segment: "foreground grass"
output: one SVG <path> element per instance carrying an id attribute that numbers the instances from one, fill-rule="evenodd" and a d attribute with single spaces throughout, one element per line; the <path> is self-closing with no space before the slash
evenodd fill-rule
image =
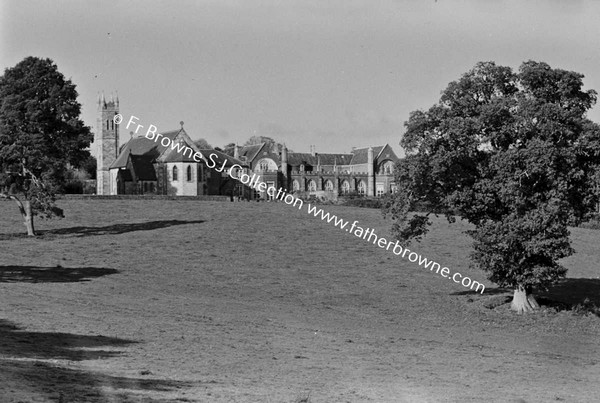
<path id="1" fill-rule="evenodd" d="M 6 322 L 0 324 L 0 359 L 0 385 L 12 385 L 30 396 L 54 398 L 65 392 L 88 401 L 125 401 L 139 397 L 172 401 L 292 401 L 299 396 L 310 396 L 311 402 L 364 401 L 380 402 L 463 401 L 584 401 L 596 391 L 600 359 L 598 318 L 569 308 L 578 304 L 597 302 L 599 293 L 597 231 L 573 228 L 572 238 L 577 253 L 563 262 L 569 269 L 569 279 L 541 297 L 549 304 L 538 316 L 513 316 L 503 303 L 510 293 L 493 287 L 479 270 L 468 268 L 469 239 L 462 233 L 468 226 L 436 220 L 428 238 L 410 248 L 487 285 L 484 295 L 476 294 L 317 219 L 280 203 L 233 203 L 139 200 L 135 201 L 60 201 L 68 217 L 62 221 L 36 222 L 42 235 L 34 240 L 20 236 L 22 224 L 11 203 L 0 203 L 0 318 Z M 383 220 L 377 210 L 325 206 L 326 210 L 375 230 L 378 235 L 387 237 L 390 223 Z M 74 371 L 45 383 L 39 374 Z"/>

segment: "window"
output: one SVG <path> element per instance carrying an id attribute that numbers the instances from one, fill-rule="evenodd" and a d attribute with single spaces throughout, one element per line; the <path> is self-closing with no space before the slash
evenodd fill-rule
<path id="1" fill-rule="evenodd" d="M 342 193 L 344 194 L 348 194 L 350 191 L 350 185 L 348 181 L 347 180 L 343 180 L 341 187 L 342 189 Z"/>
<path id="2" fill-rule="evenodd" d="M 330 191 L 330 192 L 334 191 L 334 186 L 332 181 L 330 180 L 326 180 L 325 182 L 325 186 L 324 186 L 326 191 Z"/>
<path id="3" fill-rule="evenodd" d="M 389 160 L 388 160 L 381 165 L 378 173 L 382 175 L 389 175 L 393 174 L 394 168 L 394 162 Z"/>
<path id="4" fill-rule="evenodd" d="M 361 180 L 359 180 L 357 188 L 359 194 L 364 195 L 366 192 L 366 188 L 365 183 Z"/>
<path id="5" fill-rule="evenodd" d="M 109 120 L 106 121 L 107 131 L 109 128 Z"/>
<path id="6" fill-rule="evenodd" d="M 300 185 L 298 181 L 297 180 L 293 180 L 292 187 L 293 191 L 299 191 L 300 189 Z"/>
<path id="7" fill-rule="evenodd" d="M 265 193 L 267 200 L 273 200 L 274 198 L 275 197 L 271 195 L 265 191 Z M 266 182 L 267 186 L 267 188 L 275 187 L 275 183 L 273 182 Z"/>
<path id="8" fill-rule="evenodd" d="M 315 192 L 317 189 L 316 183 L 315 181 L 311 179 L 308 183 L 308 190 L 312 192 Z"/>
<path id="9" fill-rule="evenodd" d="M 257 166 L 258 171 L 266 172 L 271 171 L 276 172 L 278 169 L 277 165 L 272 159 L 268 158 L 264 158 L 260 160 L 259 160 L 256 166 Z"/>
<path id="10" fill-rule="evenodd" d="M 172 180 L 174 181 L 178 181 L 178 169 L 175 165 L 172 169 Z"/>
<path id="11" fill-rule="evenodd" d="M 383 184 L 377 184 L 376 187 L 376 195 L 379 197 L 383 196 L 385 191 L 384 186 Z"/>
<path id="12" fill-rule="evenodd" d="M 186 172 L 186 178 L 188 182 L 191 182 L 192 180 L 192 170 L 190 165 L 188 165 Z"/>

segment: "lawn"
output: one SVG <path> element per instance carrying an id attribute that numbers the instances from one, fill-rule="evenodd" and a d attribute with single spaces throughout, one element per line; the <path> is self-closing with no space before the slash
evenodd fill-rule
<path id="1" fill-rule="evenodd" d="M 316 218 L 282 203 L 239 203 L 145 200 L 60 200 L 66 219 L 35 222 L 41 236 L 31 239 L 20 235 L 25 231 L 14 203 L 0 202 L 0 402 L 396 402 L 589 402 L 600 393 L 600 318 L 585 309 L 600 305 L 600 231 L 572 228 L 572 239 L 576 254 L 564 260 L 569 277 L 549 292 L 539 294 L 543 310 L 535 315 L 516 315 L 507 310 L 510 291 L 498 289 L 482 272 L 469 266 L 470 239 L 462 232 L 470 227 L 463 223 L 450 224 L 438 218 L 424 241 L 408 248 L 487 285 L 484 294 L 475 293 Z M 331 206 L 323 208 L 389 238 L 389 221 L 384 220 L 378 210 Z"/>

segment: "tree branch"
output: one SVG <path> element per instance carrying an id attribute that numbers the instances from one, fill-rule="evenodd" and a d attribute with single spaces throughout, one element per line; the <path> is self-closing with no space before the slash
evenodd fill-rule
<path id="1" fill-rule="evenodd" d="M 0 198 L 10 199 L 14 200 L 17 204 L 22 215 L 22 216 L 26 216 L 26 214 L 24 206 L 22 203 L 16 196 L 7 194 L 5 193 L 0 193 Z"/>

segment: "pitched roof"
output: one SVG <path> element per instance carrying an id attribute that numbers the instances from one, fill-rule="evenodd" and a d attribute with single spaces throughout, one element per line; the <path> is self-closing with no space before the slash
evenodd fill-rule
<path id="1" fill-rule="evenodd" d="M 351 161 L 350 165 L 367 164 L 368 162 L 368 148 L 361 148 L 353 150 L 353 157 Z M 375 146 L 377 147 L 372 147 L 373 151 L 374 159 L 375 160 L 385 146 Z"/>
<path id="2" fill-rule="evenodd" d="M 224 153 L 217 150 L 211 149 L 200 149 L 201 152 L 205 160 L 212 165 L 213 160 L 217 162 L 214 168 L 219 168 L 223 166 L 223 162 L 226 161 L 226 167 L 230 167 L 235 164 L 237 164 L 243 167 L 249 165 L 242 161 Z M 215 154 L 217 156 L 210 158 L 211 154 Z"/>
<path id="3" fill-rule="evenodd" d="M 116 160 L 111 165 L 108 169 L 126 167 L 129 154 L 136 155 L 146 155 L 150 157 L 154 160 L 165 151 L 167 147 L 165 147 L 158 141 L 150 140 L 144 136 L 138 136 L 129 140 L 126 144 L 121 147 L 121 150 Z M 163 137 L 167 137 L 172 141 L 182 129 L 176 130 L 162 133 Z"/>
<path id="4" fill-rule="evenodd" d="M 294 166 L 300 166 L 303 162 L 309 165 L 316 166 L 320 163 L 322 165 L 349 165 L 351 160 L 353 156 L 352 154 L 345 154 L 341 153 L 337 154 L 317 154 L 313 156 L 311 153 L 288 153 L 287 161 L 289 165 Z"/>
<path id="5" fill-rule="evenodd" d="M 254 160 L 254 159 L 260 151 L 265 144 L 266 143 L 262 143 L 258 144 L 251 145 L 245 146 L 243 146 L 239 152 L 239 156 L 241 157 L 245 156 L 246 157 L 248 162 L 250 162 Z"/>
<path id="6" fill-rule="evenodd" d="M 160 160 L 163 162 L 196 162 L 193 158 L 196 151 L 191 147 L 189 147 L 182 139 L 178 143 L 174 143 L 175 145 L 166 149 L 162 155 Z M 191 152 L 188 150 L 191 149 Z"/>

